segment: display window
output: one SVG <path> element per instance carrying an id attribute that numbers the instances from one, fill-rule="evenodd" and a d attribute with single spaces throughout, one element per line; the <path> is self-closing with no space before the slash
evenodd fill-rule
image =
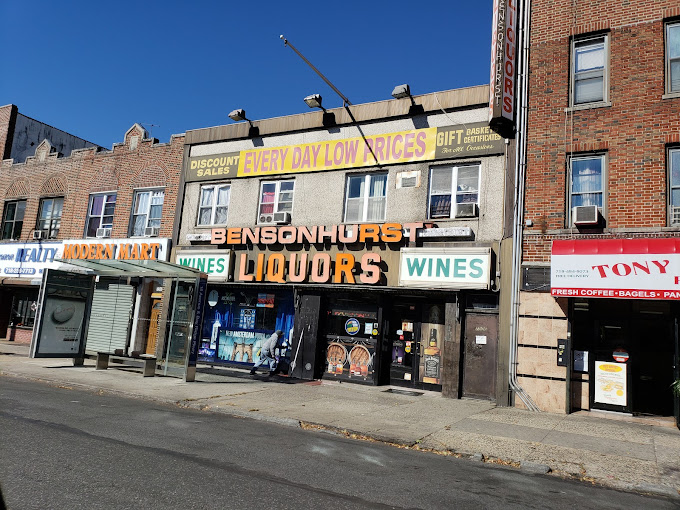
<path id="1" fill-rule="evenodd" d="M 208 286 L 201 340 L 198 356 L 200 362 L 221 363 L 253 364 L 259 357 L 262 344 L 277 330 L 284 331 L 284 339 L 289 347 L 294 321 L 294 312 L 293 295 L 292 291 L 250 290 L 243 291 L 217 285 Z"/>

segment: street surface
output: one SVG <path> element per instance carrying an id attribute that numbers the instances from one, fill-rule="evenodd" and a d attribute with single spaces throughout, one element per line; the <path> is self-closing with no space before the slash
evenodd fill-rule
<path id="1" fill-rule="evenodd" d="M 550 476 L 526 474 L 515 469 L 398 448 L 264 422 L 187 409 L 108 394 L 99 394 L 0 376 L 0 482 L 8 509 L 184 509 L 265 508 L 288 509 L 424 508 L 486 508 L 493 509 L 530 508 L 665 509 L 678 508 L 678 500 L 619 492 Z"/>

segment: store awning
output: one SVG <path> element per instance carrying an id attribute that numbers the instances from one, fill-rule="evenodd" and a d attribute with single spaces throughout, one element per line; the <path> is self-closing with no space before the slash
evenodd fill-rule
<path id="1" fill-rule="evenodd" d="M 69 259 L 59 261 L 64 267 L 60 268 L 68 271 L 68 266 L 72 266 L 93 274 L 104 276 L 145 277 L 154 278 L 188 278 L 192 279 L 199 278 L 203 272 L 193 268 L 159 260 L 94 260 Z"/>

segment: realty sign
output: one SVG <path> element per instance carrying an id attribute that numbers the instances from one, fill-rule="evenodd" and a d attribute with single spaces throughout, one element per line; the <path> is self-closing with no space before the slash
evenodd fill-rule
<path id="1" fill-rule="evenodd" d="M 680 239 L 621 239 L 553 241 L 551 260 L 551 292 L 552 296 L 571 297 L 615 298 L 680 300 Z"/>

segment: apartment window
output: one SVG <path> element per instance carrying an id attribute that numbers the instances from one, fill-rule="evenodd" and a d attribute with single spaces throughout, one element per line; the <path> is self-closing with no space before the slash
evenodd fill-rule
<path id="1" fill-rule="evenodd" d="M 22 229 L 26 204 L 26 200 L 5 201 L 2 226 L 2 240 L 17 240 L 20 238 Z"/>
<path id="2" fill-rule="evenodd" d="M 44 231 L 47 238 L 56 238 L 58 234 L 60 227 L 63 205 L 63 197 L 56 197 L 52 198 L 41 198 L 36 230 Z"/>
<path id="3" fill-rule="evenodd" d="M 288 213 L 292 212 L 295 180 L 282 180 L 280 181 L 262 182 L 260 196 L 258 211 L 258 223 L 269 223 L 273 221 L 272 217 L 274 213 Z"/>
<path id="4" fill-rule="evenodd" d="M 387 176 L 386 172 L 380 174 L 350 175 L 347 179 L 347 184 L 344 222 L 380 222 L 385 220 L 386 208 L 386 198 Z"/>
<path id="5" fill-rule="evenodd" d="M 668 93 L 680 93 L 680 22 L 666 24 L 666 80 L 667 84 L 666 89 Z"/>
<path id="6" fill-rule="evenodd" d="M 450 218 L 477 215 L 476 209 L 479 204 L 480 165 L 463 165 L 459 166 L 431 168 L 430 180 L 428 218 Z"/>
<path id="7" fill-rule="evenodd" d="M 162 210 L 164 198 L 164 190 L 145 190 L 135 192 L 133 209 L 132 236 L 142 236 L 147 235 L 147 228 L 160 228 Z"/>
<path id="8" fill-rule="evenodd" d="M 669 150 L 669 165 L 670 187 L 670 203 L 669 208 L 670 224 L 674 226 L 680 226 L 680 148 Z"/>
<path id="9" fill-rule="evenodd" d="M 572 44 L 572 106 L 580 105 L 607 101 L 608 73 L 607 67 L 608 59 L 608 35 L 581 40 L 574 40 Z"/>
<path id="10" fill-rule="evenodd" d="M 201 192 L 198 218 L 197 225 L 219 225 L 226 224 L 230 197 L 230 185 L 208 185 L 201 187 Z"/>
<path id="11" fill-rule="evenodd" d="M 88 212 L 86 237 L 96 237 L 98 229 L 112 228 L 114 212 L 116 203 L 116 193 L 103 193 L 90 195 Z"/>
<path id="12" fill-rule="evenodd" d="M 604 207 L 604 179 L 605 155 L 576 156 L 570 159 L 570 171 L 569 206 L 573 216 L 573 208 L 581 206 L 591 206 L 596 205 L 601 212 Z M 570 218 L 570 224 L 574 219 Z"/>

